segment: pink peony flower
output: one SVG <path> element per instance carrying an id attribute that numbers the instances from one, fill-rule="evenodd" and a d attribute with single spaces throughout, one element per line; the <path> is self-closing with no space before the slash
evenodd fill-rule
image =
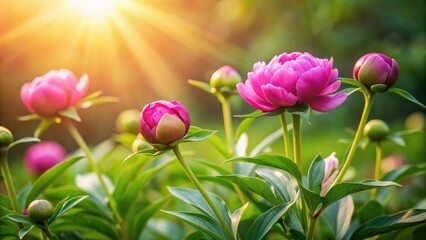
<path id="1" fill-rule="evenodd" d="M 396 61 L 387 56 L 383 54 L 377 53 L 369 53 L 361 57 L 356 63 L 353 70 L 353 74 L 355 79 L 363 84 L 369 88 L 373 85 L 378 84 L 385 84 L 387 89 L 393 86 L 396 81 L 398 77 L 398 65 Z"/>
<path id="2" fill-rule="evenodd" d="M 324 158 L 325 166 L 324 177 L 322 182 L 322 186 L 320 194 L 320 196 L 324 197 L 332 185 L 337 176 L 338 170 L 339 161 L 335 155 L 335 153 L 332 153 L 332 154 L 325 159 Z"/>
<path id="3" fill-rule="evenodd" d="M 254 107 L 264 112 L 270 112 L 283 107 L 290 107 L 299 103 L 308 105 L 311 109 L 321 112 L 327 112 L 336 108 L 346 100 L 347 94 L 343 92 L 335 94 L 330 94 L 337 90 L 340 86 L 340 81 L 336 80 L 338 73 L 337 69 L 332 69 L 333 59 L 318 59 L 308 53 L 293 52 L 289 54 L 285 53 L 274 57 L 270 63 L 258 62 L 253 67 L 253 71 L 248 74 L 248 78 L 245 83 L 238 83 L 237 88 L 244 100 Z"/>
<path id="4" fill-rule="evenodd" d="M 21 90 L 21 99 L 29 111 L 45 118 L 49 118 L 58 115 L 58 113 L 76 105 L 84 96 L 88 88 L 88 75 L 83 75 L 78 82 L 76 77 L 71 71 L 64 69 L 59 70 L 53 70 L 40 77 L 36 77 L 31 83 L 25 83 Z"/>
<path id="5" fill-rule="evenodd" d="M 170 102 L 164 101 L 163 100 L 151 103 L 145 106 L 142 111 L 140 117 L 140 128 L 142 136 L 151 144 L 162 144 L 166 145 L 171 143 L 184 137 L 188 131 L 190 126 L 190 120 L 189 115 L 185 108 L 177 101 L 174 100 Z"/>
<path id="6" fill-rule="evenodd" d="M 64 160 L 66 156 L 66 152 L 62 146 L 55 142 L 44 142 L 33 145 L 26 152 L 24 156 L 25 165 L 28 171 L 36 175 L 40 175 L 52 167 Z"/>

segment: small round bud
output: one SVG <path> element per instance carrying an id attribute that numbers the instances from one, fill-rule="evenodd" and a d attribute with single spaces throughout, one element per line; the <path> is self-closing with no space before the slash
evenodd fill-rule
<path id="1" fill-rule="evenodd" d="M 138 152 L 138 151 L 150 148 L 152 147 L 142 138 L 141 134 L 138 134 L 137 138 L 133 141 L 132 146 L 132 151 L 134 152 Z"/>
<path id="2" fill-rule="evenodd" d="M 218 92 L 224 94 L 230 94 L 234 91 L 236 91 L 236 85 L 241 82 L 242 82 L 242 79 L 238 72 L 233 68 L 229 66 L 223 66 L 213 73 L 210 80 L 210 86 L 212 89 L 212 93 Z"/>
<path id="3" fill-rule="evenodd" d="M 356 63 L 353 70 L 353 75 L 355 79 L 370 89 L 374 92 L 383 92 L 393 86 L 396 81 L 398 77 L 398 65 L 396 61 L 387 56 L 383 54 L 377 53 L 370 53 L 361 57 Z"/>
<path id="4" fill-rule="evenodd" d="M 41 199 L 40 200 L 36 200 L 32 201 L 28 207 L 28 216 L 33 220 L 38 223 L 43 223 L 43 222 L 51 217 L 53 213 L 53 208 L 52 204 L 49 201 Z"/>
<path id="5" fill-rule="evenodd" d="M 6 147 L 10 145 L 13 141 L 13 136 L 12 134 L 7 128 L 0 126 L 0 147 Z"/>
<path id="6" fill-rule="evenodd" d="M 383 140 L 388 136 L 389 132 L 390 131 L 388 126 L 384 121 L 377 119 L 373 119 L 368 122 L 365 126 L 363 131 L 364 135 L 370 139 L 372 141 L 379 142 Z"/>
<path id="7" fill-rule="evenodd" d="M 116 129 L 121 133 L 128 133 L 137 134 L 139 131 L 139 117 L 140 113 L 138 110 L 134 109 L 130 109 L 121 112 L 116 119 Z"/>

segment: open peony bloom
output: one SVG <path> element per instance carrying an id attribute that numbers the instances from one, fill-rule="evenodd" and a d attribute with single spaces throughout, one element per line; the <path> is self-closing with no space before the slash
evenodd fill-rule
<path id="1" fill-rule="evenodd" d="M 332 154 L 325 159 L 324 158 L 325 163 L 325 167 L 324 176 L 322 183 L 322 187 L 321 189 L 320 196 L 324 197 L 332 185 L 337 176 L 338 170 L 339 161 L 335 155 L 334 151 Z"/>
<path id="2" fill-rule="evenodd" d="M 177 101 L 174 100 L 170 102 L 160 100 L 146 105 L 143 109 L 140 116 L 140 128 L 142 136 L 151 144 L 162 144 L 166 145 L 171 143 L 184 137 L 188 131 L 190 126 L 190 120 L 189 115 L 185 108 Z"/>
<path id="3" fill-rule="evenodd" d="M 53 117 L 58 115 L 58 113 L 76 105 L 84 96 L 88 88 L 88 75 L 83 75 L 78 82 L 74 74 L 71 71 L 64 69 L 53 70 L 40 77 L 36 77 L 31 83 L 25 83 L 21 90 L 21 99 L 29 111 L 45 118 Z"/>
<path id="4" fill-rule="evenodd" d="M 24 156 L 25 165 L 28 171 L 36 175 L 40 175 L 52 167 L 64 160 L 66 156 L 66 152 L 62 146 L 55 142 L 44 142 L 33 145 L 26 152 Z"/>
<path id="5" fill-rule="evenodd" d="M 369 53 L 361 57 L 356 63 L 353 70 L 353 74 L 355 79 L 360 82 L 364 85 L 369 88 L 376 84 L 385 84 L 387 89 L 393 86 L 396 81 L 398 77 L 398 65 L 396 61 L 387 56 L 383 54 L 377 53 Z"/>
<path id="6" fill-rule="evenodd" d="M 316 58 L 308 53 L 293 52 L 289 54 L 285 53 L 274 57 L 270 63 L 258 62 L 253 67 L 253 71 L 248 74 L 248 78 L 245 83 L 238 83 L 237 88 L 244 100 L 254 107 L 264 112 L 270 112 L 283 107 L 290 107 L 298 103 L 306 104 L 312 109 L 319 112 L 327 112 L 336 108 L 346 100 L 347 94 L 343 92 L 335 94 L 330 94 L 337 90 L 340 86 L 340 81 L 337 81 L 338 70 L 333 68 L 333 59 L 322 59 Z"/>

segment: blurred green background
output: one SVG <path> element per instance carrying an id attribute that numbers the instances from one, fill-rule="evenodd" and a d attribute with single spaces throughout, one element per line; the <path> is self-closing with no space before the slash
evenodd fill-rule
<path id="1" fill-rule="evenodd" d="M 83 120 L 78 127 L 89 144 L 94 145 L 111 136 L 115 131 L 115 119 L 120 111 L 130 108 L 142 109 L 145 104 L 159 99 L 178 100 L 187 107 L 193 124 L 206 128 L 222 130 L 220 106 L 216 99 L 187 84 L 188 79 L 208 81 L 212 73 L 221 66 L 227 64 L 236 68 L 244 78 L 256 61 L 269 61 L 274 55 L 294 51 L 309 52 L 320 58 L 334 58 L 334 66 L 339 69 L 339 77 L 351 77 L 353 66 L 358 58 L 369 52 L 381 52 L 397 60 L 401 75 L 395 87 L 406 89 L 424 104 L 426 101 L 425 93 L 426 63 L 425 14 L 426 4 L 424 0 L 401 1 L 397 0 L 326 0 L 322 1 L 258 0 L 115 0 L 115 6 L 105 10 L 100 6 L 92 8 L 74 3 L 78 0 L 38 0 L 34 1 L 18 0 L 0 0 L 0 124 L 10 129 L 17 139 L 32 135 L 38 122 L 19 122 L 16 117 L 28 114 L 19 97 L 21 86 L 52 69 L 69 68 L 79 77 L 86 73 L 90 76 L 90 93 L 101 89 L 104 94 L 119 97 L 120 103 L 104 105 L 80 112 Z M 311 124 L 303 124 L 303 151 L 305 167 L 316 154 L 321 153 L 326 156 L 335 150 L 341 159 L 347 146 L 338 142 L 339 138 L 353 138 L 343 128 L 356 128 L 361 113 L 363 101 L 360 93 L 351 96 L 341 107 L 330 113 L 312 115 Z M 379 118 L 388 122 L 393 131 L 406 129 L 406 119 L 411 113 L 421 111 L 418 106 L 390 94 L 381 94 L 374 99 L 373 111 L 370 118 Z M 407 138 L 407 148 L 397 147 L 391 143 L 385 143 L 385 157 L 398 152 L 405 162 L 425 162 L 424 132 Z M 277 118 L 264 118 L 258 120 L 249 131 L 251 147 L 280 126 Z M 61 125 L 50 127 L 43 135 L 41 139 L 58 141 L 70 151 L 75 150 L 77 146 Z M 361 176 L 372 177 L 372 165 L 374 149 L 369 147 L 366 152 L 357 154 L 355 161 L 366 167 Z M 234 98 L 234 114 L 250 113 L 253 109 L 240 99 Z M 11 154 L 17 163 L 27 146 L 22 146 Z M 424 111 L 418 114 L 414 125 L 424 127 Z M 273 151 L 280 153 L 281 141 L 273 145 Z M 203 151 L 203 155 L 216 154 Z M 221 130 L 218 135 L 224 136 Z"/>

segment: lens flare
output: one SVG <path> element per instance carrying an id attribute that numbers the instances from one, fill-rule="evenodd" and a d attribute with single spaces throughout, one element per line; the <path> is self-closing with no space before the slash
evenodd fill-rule
<path id="1" fill-rule="evenodd" d="M 115 10 L 117 9 L 119 0 L 69 0 L 69 3 L 72 8 L 79 12 L 86 17 L 93 20 L 100 20 L 105 18 L 109 16 L 114 13 Z"/>

